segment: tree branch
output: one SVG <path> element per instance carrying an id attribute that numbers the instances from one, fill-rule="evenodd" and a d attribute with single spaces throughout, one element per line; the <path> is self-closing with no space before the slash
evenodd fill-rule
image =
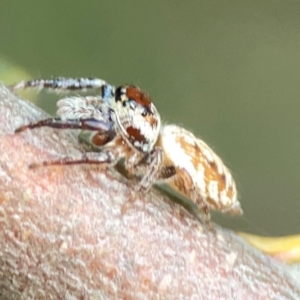
<path id="1" fill-rule="evenodd" d="M 30 299 L 34 298 L 63 299 L 300 299 L 300 286 L 289 275 L 285 266 L 251 248 L 232 232 L 218 227 L 216 235 L 208 232 L 182 208 L 154 189 L 143 199 L 137 200 L 123 216 L 120 210 L 131 194 L 130 186 L 125 178 L 113 170 L 102 170 L 97 166 L 73 166 L 47 167 L 31 170 L 27 168 L 30 163 L 79 154 L 80 148 L 75 138 L 67 131 L 42 128 L 14 134 L 14 130 L 20 126 L 46 117 L 45 113 L 31 104 L 18 98 L 0 84 L 0 289 L 1 299 Z"/>

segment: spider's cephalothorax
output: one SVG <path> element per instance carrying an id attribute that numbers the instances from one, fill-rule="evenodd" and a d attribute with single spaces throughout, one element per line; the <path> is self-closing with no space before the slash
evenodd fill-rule
<path id="1" fill-rule="evenodd" d="M 143 153 L 148 153 L 152 151 L 157 140 L 160 131 L 161 121 L 159 113 L 148 95 L 138 87 L 126 85 L 115 88 L 110 85 L 106 84 L 101 87 L 101 96 L 73 97 L 63 98 L 57 102 L 58 109 L 57 113 L 61 119 L 66 119 L 93 118 L 101 121 L 105 120 L 113 123 L 117 133 L 120 134 L 130 147 L 135 151 Z M 104 146 L 96 144 L 91 139 L 91 143 L 95 146 Z"/>
<path id="2" fill-rule="evenodd" d="M 129 85 L 125 85 L 117 88 L 115 92 L 115 103 L 111 106 L 115 113 L 115 121 L 118 125 L 117 127 L 123 137 L 133 148 L 145 153 L 151 152 L 157 140 L 159 134 L 161 123 L 160 116 L 154 105 L 147 94 L 136 86 Z"/>
<path id="3" fill-rule="evenodd" d="M 139 192 L 147 191 L 156 177 L 160 167 L 162 158 L 161 148 L 155 146 L 158 138 L 161 124 L 160 116 L 147 94 L 135 86 L 125 85 L 117 88 L 98 78 L 60 78 L 40 79 L 28 81 L 23 81 L 11 86 L 11 90 L 20 90 L 28 88 L 47 89 L 58 92 L 67 91 L 85 91 L 90 88 L 100 92 L 95 96 L 76 96 L 63 98 L 57 102 L 58 109 L 57 113 L 59 117 L 46 119 L 20 127 L 15 132 L 20 132 L 24 130 L 46 126 L 61 129 L 79 129 L 85 132 L 89 132 L 89 142 L 101 151 L 83 153 L 81 157 L 77 159 L 67 157 L 59 160 L 43 162 L 32 166 L 36 166 L 90 163 L 94 164 L 115 165 L 120 159 L 125 158 L 125 166 L 129 173 L 135 175 L 137 166 L 147 157 L 147 171 L 143 172 L 143 176 L 137 188 Z"/>

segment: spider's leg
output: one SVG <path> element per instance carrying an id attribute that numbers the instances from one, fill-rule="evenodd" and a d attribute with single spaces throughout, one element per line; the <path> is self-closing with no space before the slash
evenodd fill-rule
<path id="1" fill-rule="evenodd" d="M 172 177 L 171 180 L 172 182 L 178 190 L 192 200 L 198 207 L 201 211 L 204 216 L 204 221 L 205 225 L 207 226 L 210 231 L 214 232 L 215 230 L 211 222 L 211 217 L 208 206 L 199 192 L 196 187 L 193 179 L 188 172 L 183 168 L 179 168 L 177 172 L 176 176 Z M 196 217 L 199 219 L 197 215 Z M 203 220 L 199 220 L 203 222 Z"/>
<path id="2" fill-rule="evenodd" d="M 161 174 L 160 173 L 162 169 L 163 156 L 163 152 L 161 148 L 155 148 L 152 154 L 151 155 L 151 161 L 148 167 L 148 171 L 145 173 L 137 187 L 138 192 L 142 193 L 146 193 L 151 187 L 159 178 Z"/>
<path id="3" fill-rule="evenodd" d="M 22 126 L 15 130 L 16 134 L 17 133 L 21 132 L 27 129 L 31 129 L 41 127 L 50 127 L 60 129 L 78 129 L 96 131 L 100 133 L 109 133 L 114 131 L 113 123 L 109 121 L 101 121 L 93 118 L 87 119 L 71 119 L 53 118 L 49 118 L 37 122 Z"/>
<path id="4" fill-rule="evenodd" d="M 215 229 L 211 221 L 211 217 L 208 206 L 207 205 L 203 200 L 201 196 L 199 196 L 197 202 L 200 207 L 200 209 L 204 216 L 204 220 L 207 227 L 210 231 L 215 232 Z"/>
<path id="5" fill-rule="evenodd" d="M 29 168 L 36 168 L 45 166 L 64 165 L 88 164 L 100 164 L 104 166 L 110 165 L 114 165 L 115 164 L 117 159 L 116 155 L 112 149 L 107 149 L 101 152 L 91 152 L 83 153 L 80 158 L 65 157 L 61 159 L 49 161 L 45 161 L 40 163 L 34 163 L 29 166 Z"/>
<path id="6" fill-rule="evenodd" d="M 44 89 L 48 89 L 56 92 L 71 91 L 78 91 L 83 92 L 89 89 L 102 89 L 102 96 L 108 96 L 109 93 L 114 93 L 114 88 L 105 81 L 98 78 L 72 78 L 56 77 L 58 78 L 46 79 L 37 79 L 26 81 L 22 81 L 9 87 L 12 90 L 24 90 L 28 88 Z"/>
<path id="7" fill-rule="evenodd" d="M 148 164 L 145 170 L 147 170 L 143 175 L 142 179 L 141 180 L 137 185 L 135 191 L 127 202 L 123 205 L 122 209 L 122 213 L 125 213 L 128 209 L 129 207 L 136 199 L 137 194 L 145 194 L 151 187 L 155 182 L 159 176 L 163 159 L 163 153 L 162 149 L 158 148 L 155 148 L 153 152 L 148 156 L 147 157 Z M 138 176 L 138 172 L 139 166 L 142 163 L 143 159 L 140 161 L 135 165 L 131 166 L 127 166 L 130 170 L 131 168 L 131 172 L 134 176 L 136 170 Z"/>

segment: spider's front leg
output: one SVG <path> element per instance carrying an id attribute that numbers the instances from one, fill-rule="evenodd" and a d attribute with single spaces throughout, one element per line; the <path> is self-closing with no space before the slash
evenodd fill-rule
<path id="1" fill-rule="evenodd" d="M 110 91 L 113 88 L 105 81 L 98 78 L 72 78 L 56 77 L 58 78 L 44 79 L 36 79 L 28 81 L 22 81 L 16 84 L 10 86 L 10 89 L 15 91 L 18 90 L 24 90 L 28 88 L 47 89 L 58 92 L 69 91 L 80 91 L 84 92 L 88 89 L 100 89 L 104 88 L 103 92 L 104 94 L 108 91 L 104 87 L 110 87 Z"/>
<path id="2" fill-rule="evenodd" d="M 50 127 L 58 129 L 67 129 L 65 128 L 74 129 L 89 130 L 94 132 L 93 137 L 93 141 L 96 146 L 105 146 L 108 142 L 112 141 L 115 136 L 115 131 L 112 122 L 106 121 L 102 121 L 94 119 L 76 119 L 66 120 L 59 118 L 49 118 L 35 123 L 27 124 L 29 125 L 22 126 L 14 131 L 17 133 L 21 132 L 27 129 L 30 129 L 42 127 Z M 116 150 L 108 148 L 99 153 L 85 153 L 77 159 L 66 157 L 62 159 L 51 161 L 45 161 L 41 163 L 35 163 L 30 165 L 30 168 L 34 168 L 42 166 L 60 165 L 81 164 L 105 164 L 112 165 L 116 163 L 117 157 Z"/>
<path id="3" fill-rule="evenodd" d="M 35 123 L 31 123 L 27 125 L 23 125 L 15 130 L 15 134 L 21 132 L 27 129 L 30 129 L 42 127 L 50 127 L 58 129 L 78 129 L 96 131 L 100 133 L 106 134 L 110 133 L 115 130 L 113 128 L 113 123 L 108 121 L 102 121 L 91 118 L 89 119 L 67 119 L 67 120 L 57 117 L 59 118 L 49 118 L 39 121 Z"/>

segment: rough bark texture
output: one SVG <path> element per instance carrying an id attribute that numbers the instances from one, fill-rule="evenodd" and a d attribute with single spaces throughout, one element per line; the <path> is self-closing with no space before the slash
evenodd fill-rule
<path id="1" fill-rule="evenodd" d="M 28 164 L 70 155 L 79 155 L 81 148 L 69 132 L 47 128 L 26 131 L 16 135 L 13 130 L 21 125 L 44 118 L 46 114 L 31 104 L 18 98 L 0 84 L 0 299 L 211 299 L 300 299 L 300 286 L 288 273 L 286 267 L 252 249 L 233 233 L 219 227 L 215 235 L 202 229 L 199 223 L 178 206 L 153 189 L 145 199 L 139 199 L 122 216 L 121 208 L 131 194 L 127 179 L 112 170 L 102 170 L 96 166 L 46 167 L 32 170 L 28 169 Z"/>

